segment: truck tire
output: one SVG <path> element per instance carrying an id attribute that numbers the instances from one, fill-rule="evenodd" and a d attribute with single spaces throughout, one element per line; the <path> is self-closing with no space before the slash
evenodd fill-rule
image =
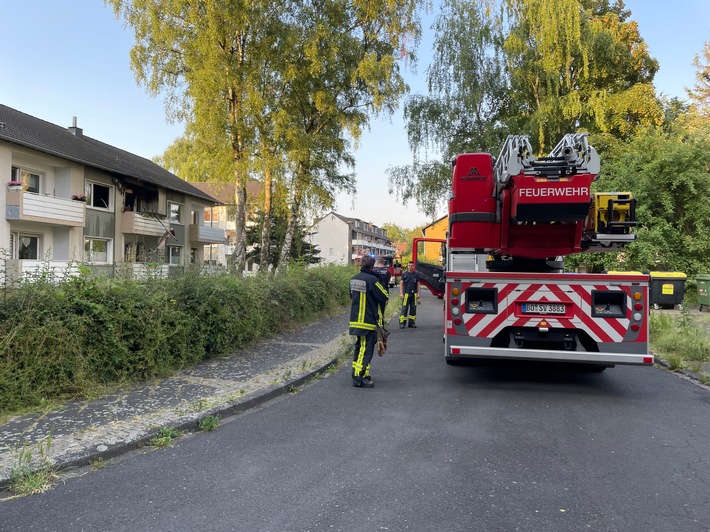
<path id="1" fill-rule="evenodd" d="M 464 365 L 464 361 L 462 359 L 450 358 L 446 358 L 446 364 L 449 365 L 456 366 L 460 366 Z"/>

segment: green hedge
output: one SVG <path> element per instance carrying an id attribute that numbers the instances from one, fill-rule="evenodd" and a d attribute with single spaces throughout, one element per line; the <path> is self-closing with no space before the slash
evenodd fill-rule
<path id="1" fill-rule="evenodd" d="M 135 382 L 168 375 L 176 370 L 214 356 L 226 354 L 291 327 L 343 309 L 349 303 L 348 280 L 355 271 L 349 267 L 318 266 L 313 268 L 294 267 L 283 273 L 258 275 L 241 279 L 228 274 L 207 276 L 192 272 L 176 278 L 144 281 L 95 278 L 88 275 L 64 281 L 58 284 L 39 280 L 3 292 L 0 302 L 0 414 L 36 407 L 49 402 L 90 395 L 106 386 Z"/>

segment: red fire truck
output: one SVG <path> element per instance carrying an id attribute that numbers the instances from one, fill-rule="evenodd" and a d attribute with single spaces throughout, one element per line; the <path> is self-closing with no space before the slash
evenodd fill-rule
<path id="1" fill-rule="evenodd" d="M 466 153 L 453 158 L 453 179 L 449 208 L 447 240 L 415 239 L 412 255 L 423 282 L 434 294 L 444 297 L 444 342 L 446 363 L 457 364 L 467 359 L 501 359 L 570 362 L 601 371 L 616 364 L 653 365 L 654 359 L 649 350 L 649 275 L 620 273 L 608 274 L 564 273 L 563 257 L 572 253 L 619 250 L 635 239 L 635 201 L 629 193 L 593 193 L 590 186 L 599 174 L 599 157 L 584 134 L 568 134 L 547 157 L 535 158 L 527 136 L 509 136 L 497 161 L 488 153 Z M 443 267 L 420 259 L 419 242 L 434 242 L 445 246 Z"/>

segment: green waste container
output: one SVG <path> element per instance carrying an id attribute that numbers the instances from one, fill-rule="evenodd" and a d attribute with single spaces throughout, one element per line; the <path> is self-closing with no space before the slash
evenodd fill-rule
<path id="1" fill-rule="evenodd" d="M 702 311 L 704 306 L 710 307 L 710 275 L 697 275 L 696 280 L 698 291 L 698 302 L 700 306 L 699 310 Z"/>
<path id="2" fill-rule="evenodd" d="M 650 302 L 655 309 L 664 308 L 673 308 L 677 305 L 681 305 L 684 298 L 684 292 L 685 282 L 687 278 L 686 274 L 681 272 L 650 272 L 651 282 L 651 289 Z"/>

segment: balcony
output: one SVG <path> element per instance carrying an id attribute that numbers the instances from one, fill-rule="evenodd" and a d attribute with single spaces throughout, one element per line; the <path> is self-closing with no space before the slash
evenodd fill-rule
<path id="1" fill-rule="evenodd" d="M 44 195 L 18 190 L 8 190 L 6 204 L 6 220 L 13 220 L 46 223 L 74 227 L 83 227 L 85 223 L 85 202 L 76 201 L 66 198 Z"/>
<path id="2" fill-rule="evenodd" d="M 131 211 L 124 211 L 121 216 L 121 232 L 125 234 L 132 234 L 152 236 L 162 236 L 169 227 L 169 224 L 153 217 L 145 216 L 139 213 Z"/>
<path id="3" fill-rule="evenodd" d="M 226 243 L 226 237 L 225 230 L 221 228 L 207 226 L 194 224 L 189 225 L 189 238 L 191 242 L 196 242 L 210 244 L 222 244 Z"/>

